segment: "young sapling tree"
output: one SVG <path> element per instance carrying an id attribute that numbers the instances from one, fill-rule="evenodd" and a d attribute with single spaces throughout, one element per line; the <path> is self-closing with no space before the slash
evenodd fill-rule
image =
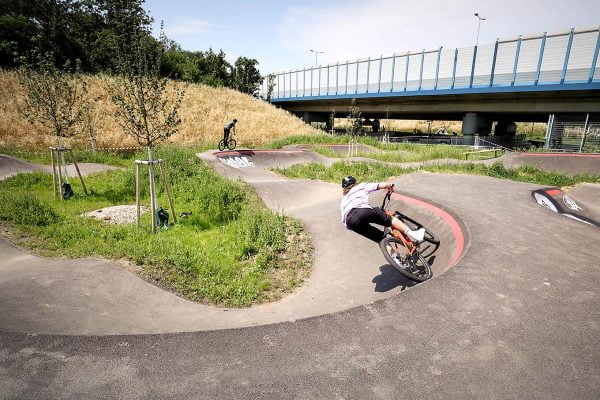
<path id="1" fill-rule="evenodd" d="M 185 86 L 172 82 L 160 75 L 161 57 L 165 50 L 166 37 L 161 32 L 161 40 L 157 42 L 150 39 L 140 31 L 131 35 L 131 42 L 127 44 L 128 51 L 121 55 L 119 66 L 119 73 L 109 85 L 113 102 L 117 107 L 116 116 L 124 132 L 134 137 L 139 145 L 147 148 L 149 175 L 153 228 L 155 232 L 155 216 L 157 208 L 156 192 L 154 182 L 154 163 L 152 151 L 154 145 L 158 142 L 163 141 L 178 132 L 181 121 L 178 111 L 185 93 Z"/>

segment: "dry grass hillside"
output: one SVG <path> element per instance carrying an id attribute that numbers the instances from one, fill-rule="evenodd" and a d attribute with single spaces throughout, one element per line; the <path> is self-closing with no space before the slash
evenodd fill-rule
<path id="1" fill-rule="evenodd" d="M 187 145 L 202 144 L 215 145 L 222 137 L 224 123 L 237 117 L 236 138 L 240 146 L 257 146 L 268 141 L 291 135 L 309 135 L 319 133 L 294 116 L 263 101 L 230 89 L 193 84 L 188 86 L 180 111 L 182 122 L 179 132 L 170 138 L 171 142 Z M 0 70 L 0 145 L 34 149 L 44 149 L 54 142 L 49 130 L 41 126 L 31 126 L 18 112 L 19 105 L 24 103 L 25 95 L 14 72 Z M 89 94 L 91 98 L 99 98 L 95 106 L 94 123 L 99 147 L 112 147 L 133 146 L 137 144 L 134 139 L 123 132 L 114 116 L 115 109 L 108 94 L 106 76 L 89 76 L 88 81 Z M 88 146 L 86 138 L 83 134 L 69 140 L 72 147 L 84 148 Z"/>

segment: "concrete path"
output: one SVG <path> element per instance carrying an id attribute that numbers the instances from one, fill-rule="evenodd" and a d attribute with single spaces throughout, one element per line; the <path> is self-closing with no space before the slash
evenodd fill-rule
<path id="1" fill-rule="evenodd" d="M 454 268 L 400 294 L 340 312 L 295 321 L 240 329 L 154 335 L 92 336 L 36 335 L 11 332 L 0 333 L 0 399 L 57 398 L 255 398 L 290 399 L 337 398 L 360 399 L 434 398 L 453 399 L 476 398 L 579 399 L 600 397 L 600 237 L 598 228 L 562 217 L 535 204 L 530 192 L 540 186 L 476 176 L 417 173 L 403 176 L 395 182 L 400 191 L 414 198 L 423 198 L 456 216 L 469 239 L 465 252 Z M 9 248 L 0 250 L 4 258 L 21 254 Z M 350 238 L 329 236 L 329 240 L 340 245 Z M 257 174 L 254 185 L 265 181 Z"/>
<path id="2" fill-rule="evenodd" d="M 52 167 L 48 165 L 42 165 L 33 163 L 10 156 L 0 154 L 0 180 L 2 180 L 19 173 L 26 172 L 42 171 L 48 173 L 52 173 Z M 119 168 L 113 166 L 95 163 L 78 163 L 79 168 L 83 177 L 91 174 L 108 170 L 114 170 Z M 70 177 L 76 177 L 76 170 L 73 164 L 67 164 L 67 172 Z"/>

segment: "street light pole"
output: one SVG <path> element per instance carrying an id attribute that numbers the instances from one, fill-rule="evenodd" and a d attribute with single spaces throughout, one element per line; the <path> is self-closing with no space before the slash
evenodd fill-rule
<path id="1" fill-rule="evenodd" d="M 309 51 L 315 53 L 315 66 L 318 66 L 318 54 L 322 54 L 325 52 L 321 51 L 318 51 L 310 49 L 312 50 Z"/>
<path id="2" fill-rule="evenodd" d="M 474 17 L 475 15 L 478 19 L 478 28 L 477 33 L 476 46 L 478 46 L 478 41 L 480 28 L 481 22 L 482 21 L 486 20 L 487 19 L 482 17 L 478 14 L 480 13 L 474 13 Z"/>

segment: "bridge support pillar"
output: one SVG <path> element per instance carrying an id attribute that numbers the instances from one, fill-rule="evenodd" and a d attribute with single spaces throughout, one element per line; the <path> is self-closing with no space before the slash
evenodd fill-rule
<path id="1" fill-rule="evenodd" d="M 329 118 L 327 117 L 329 116 L 325 113 L 309 112 L 304 112 L 302 116 L 303 121 L 308 124 L 310 124 L 313 122 L 323 122 L 327 123 Z"/>
<path id="2" fill-rule="evenodd" d="M 466 113 L 463 118 L 462 131 L 461 131 L 463 135 L 473 135 L 478 134 L 483 135 L 487 135 L 491 132 L 492 122 L 484 117 L 479 115 L 476 113 Z"/>

